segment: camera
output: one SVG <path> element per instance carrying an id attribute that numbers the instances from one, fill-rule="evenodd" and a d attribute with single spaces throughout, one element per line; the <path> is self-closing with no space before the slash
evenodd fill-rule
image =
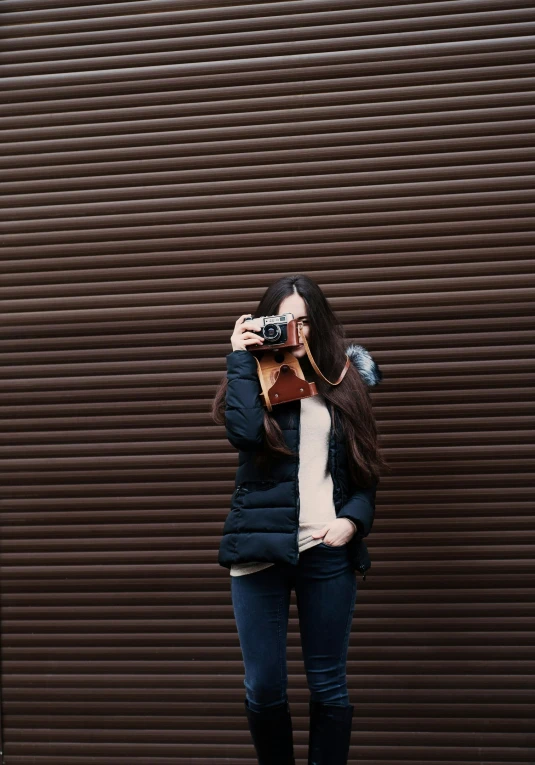
<path id="1" fill-rule="evenodd" d="M 299 340 L 297 327 L 297 323 L 292 312 L 281 315 L 265 316 L 254 319 L 255 322 L 261 322 L 261 327 L 260 331 L 250 330 L 255 334 L 265 339 L 262 348 L 281 348 L 285 347 L 290 348 L 299 345 Z M 253 320 L 252 316 L 248 315 L 245 320 Z"/>

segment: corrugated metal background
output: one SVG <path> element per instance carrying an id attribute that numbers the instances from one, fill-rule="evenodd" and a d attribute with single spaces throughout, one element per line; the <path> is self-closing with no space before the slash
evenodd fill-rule
<path id="1" fill-rule="evenodd" d="M 252 309 L 268 284 L 281 273 L 306 272 L 320 283 L 343 319 L 350 339 L 363 343 L 379 362 L 386 378 L 373 398 L 392 475 L 382 481 L 373 533 L 368 539 L 374 567 L 359 589 L 347 669 L 356 715 L 351 764 L 534 763 L 535 541 L 533 490 L 533 319 L 535 10 L 532 2 L 493 0 L 394 4 L 357 2 L 94 2 L 88 5 L 38 0 L 4 0 L 2 53 L 2 357 L 2 713 L 6 765 L 181 765 L 255 762 L 243 710 L 243 670 L 230 599 L 228 571 L 215 562 L 233 483 L 236 454 L 207 414 L 237 316 Z M 290 689 L 298 763 L 306 762 L 307 693 L 293 600 L 289 644 Z"/>

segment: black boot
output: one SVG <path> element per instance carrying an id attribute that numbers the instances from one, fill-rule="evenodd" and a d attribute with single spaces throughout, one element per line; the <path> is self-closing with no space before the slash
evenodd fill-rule
<path id="1" fill-rule="evenodd" d="M 348 705 L 343 707 L 309 700 L 310 717 L 308 765 L 347 765 L 349 751 L 354 705 Z"/>
<path id="2" fill-rule="evenodd" d="M 249 706 L 246 697 L 245 702 L 246 714 L 251 734 L 258 758 L 259 765 L 295 765 L 292 724 L 289 704 L 287 700 L 281 704 L 256 711 L 252 710 Z"/>

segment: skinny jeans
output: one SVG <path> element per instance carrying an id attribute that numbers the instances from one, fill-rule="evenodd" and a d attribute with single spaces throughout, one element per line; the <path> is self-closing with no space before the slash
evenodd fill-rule
<path id="1" fill-rule="evenodd" d="M 232 602 L 245 671 L 244 682 L 248 704 L 255 711 L 287 701 L 287 635 L 291 589 L 295 588 L 303 660 L 311 700 L 341 706 L 349 705 L 347 685 L 346 666 L 352 620 L 357 592 L 357 578 L 349 557 L 347 544 L 335 546 L 322 542 L 301 552 L 297 564 L 278 563 L 254 573 L 230 577 Z"/>

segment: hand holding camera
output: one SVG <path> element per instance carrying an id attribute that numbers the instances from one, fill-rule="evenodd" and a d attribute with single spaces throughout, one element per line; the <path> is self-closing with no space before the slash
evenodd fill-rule
<path id="1" fill-rule="evenodd" d="M 244 314 L 236 320 L 234 331 L 231 338 L 232 351 L 241 350 L 247 350 L 248 346 L 259 347 L 263 345 L 264 339 L 255 333 L 261 330 L 259 320 L 252 320 L 250 314 Z"/>

